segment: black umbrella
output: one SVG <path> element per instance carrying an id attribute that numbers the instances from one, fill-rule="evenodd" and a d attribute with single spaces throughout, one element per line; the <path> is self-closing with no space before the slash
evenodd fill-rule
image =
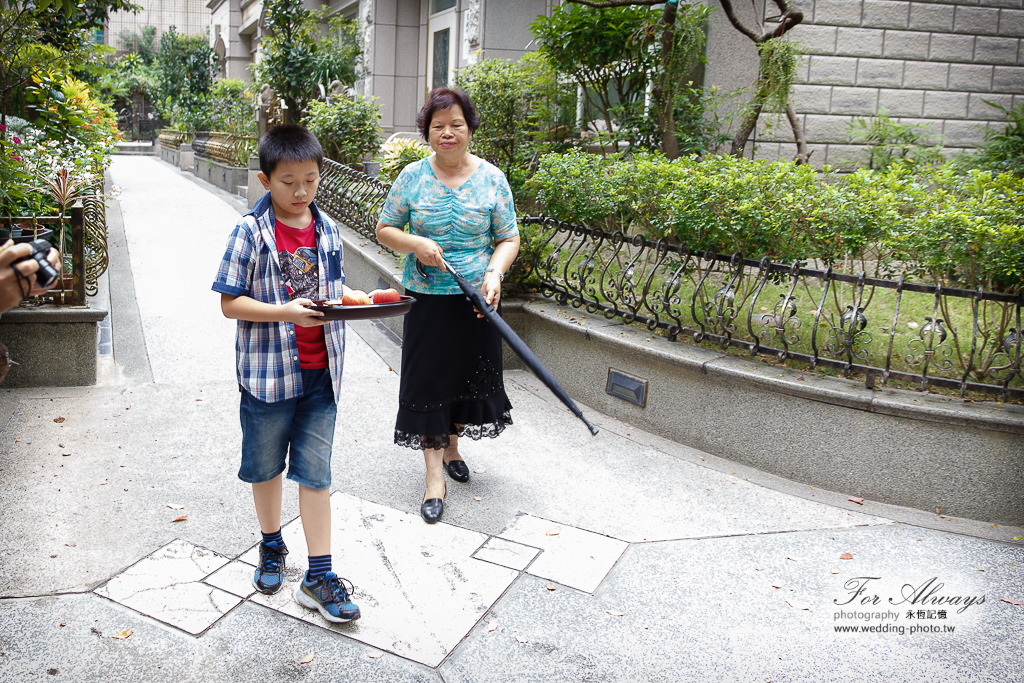
<path id="1" fill-rule="evenodd" d="M 443 261 L 444 265 L 473 304 L 488 320 L 496 326 L 500 334 L 512 349 L 541 381 L 555 394 L 570 411 L 584 423 L 594 436 L 599 431 L 585 418 L 580 410 L 537 356 L 500 316 L 497 312 L 488 305 L 482 293 L 477 289 L 447 261 Z M 417 258 L 415 266 L 424 274 L 421 263 Z"/>

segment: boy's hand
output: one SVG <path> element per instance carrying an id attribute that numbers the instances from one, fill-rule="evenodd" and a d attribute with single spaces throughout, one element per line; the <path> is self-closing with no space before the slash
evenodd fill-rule
<path id="1" fill-rule="evenodd" d="M 328 321 L 320 319 L 324 316 L 323 312 L 307 308 L 307 306 L 312 305 L 312 301 L 306 298 L 297 298 L 282 306 L 284 310 L 284 320 L 303 327 L 313 327 L 325 325 Z"/>

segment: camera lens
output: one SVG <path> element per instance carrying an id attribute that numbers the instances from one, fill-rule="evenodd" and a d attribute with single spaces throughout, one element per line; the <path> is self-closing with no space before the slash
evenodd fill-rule
<path id="1" fill-rule="evenodd" d="M 33 251 L 30 257 L 36 260 L 40 268 L 36 273 L 36 280 L 39 285 L 44 288 L 48 288 L 53 285 L 59 276 L 59 272 L 56 269 L 46 258 L 51 247 L 50 243 L 45 240 L 36 240 L 30 243 Z"/>

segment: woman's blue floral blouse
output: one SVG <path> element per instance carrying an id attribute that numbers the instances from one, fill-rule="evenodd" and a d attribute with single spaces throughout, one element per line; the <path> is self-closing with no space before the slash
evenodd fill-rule
<path id="1" fill-rule="evenodd" d="M 405 167 L 395 181 L 387 197 L 379 219 L 382 224 L 405 229 L 407 224 L 411 234 L 431 238 L 442 248 L 446 260 L 467 279 L 479 287 L 493 251 L 493 240 L 513 237 L 519 234 L 511 191 L 505 176 L 498 168 L 483 159 L 470 179 L 453 191 L 436 178 L 428 159 L 424 158 Z M 408 290 L 430 294 L 460 294 L 461 290 L 451 275 L 439 268 L 424 265 L 425 279 L 415 268 L 416 258 L 414 254 L 407 254 L 402 283 Z"/>

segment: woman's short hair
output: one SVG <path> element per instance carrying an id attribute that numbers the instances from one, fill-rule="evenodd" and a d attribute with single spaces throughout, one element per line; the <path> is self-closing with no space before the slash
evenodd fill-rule
<path id="1" fill-rule="evenodd" d="M 429 128 L 435 111 L 448 109 L 455 105 L 459 105 L 462 111 L 468 127 L 473 134 L 479 126 L 480 121 L 474 105 L 467 94 L 461 90 L 439 87 L 431 91 L 417 116 L 416 124 L 424 139 L 429 142 Z"/>

